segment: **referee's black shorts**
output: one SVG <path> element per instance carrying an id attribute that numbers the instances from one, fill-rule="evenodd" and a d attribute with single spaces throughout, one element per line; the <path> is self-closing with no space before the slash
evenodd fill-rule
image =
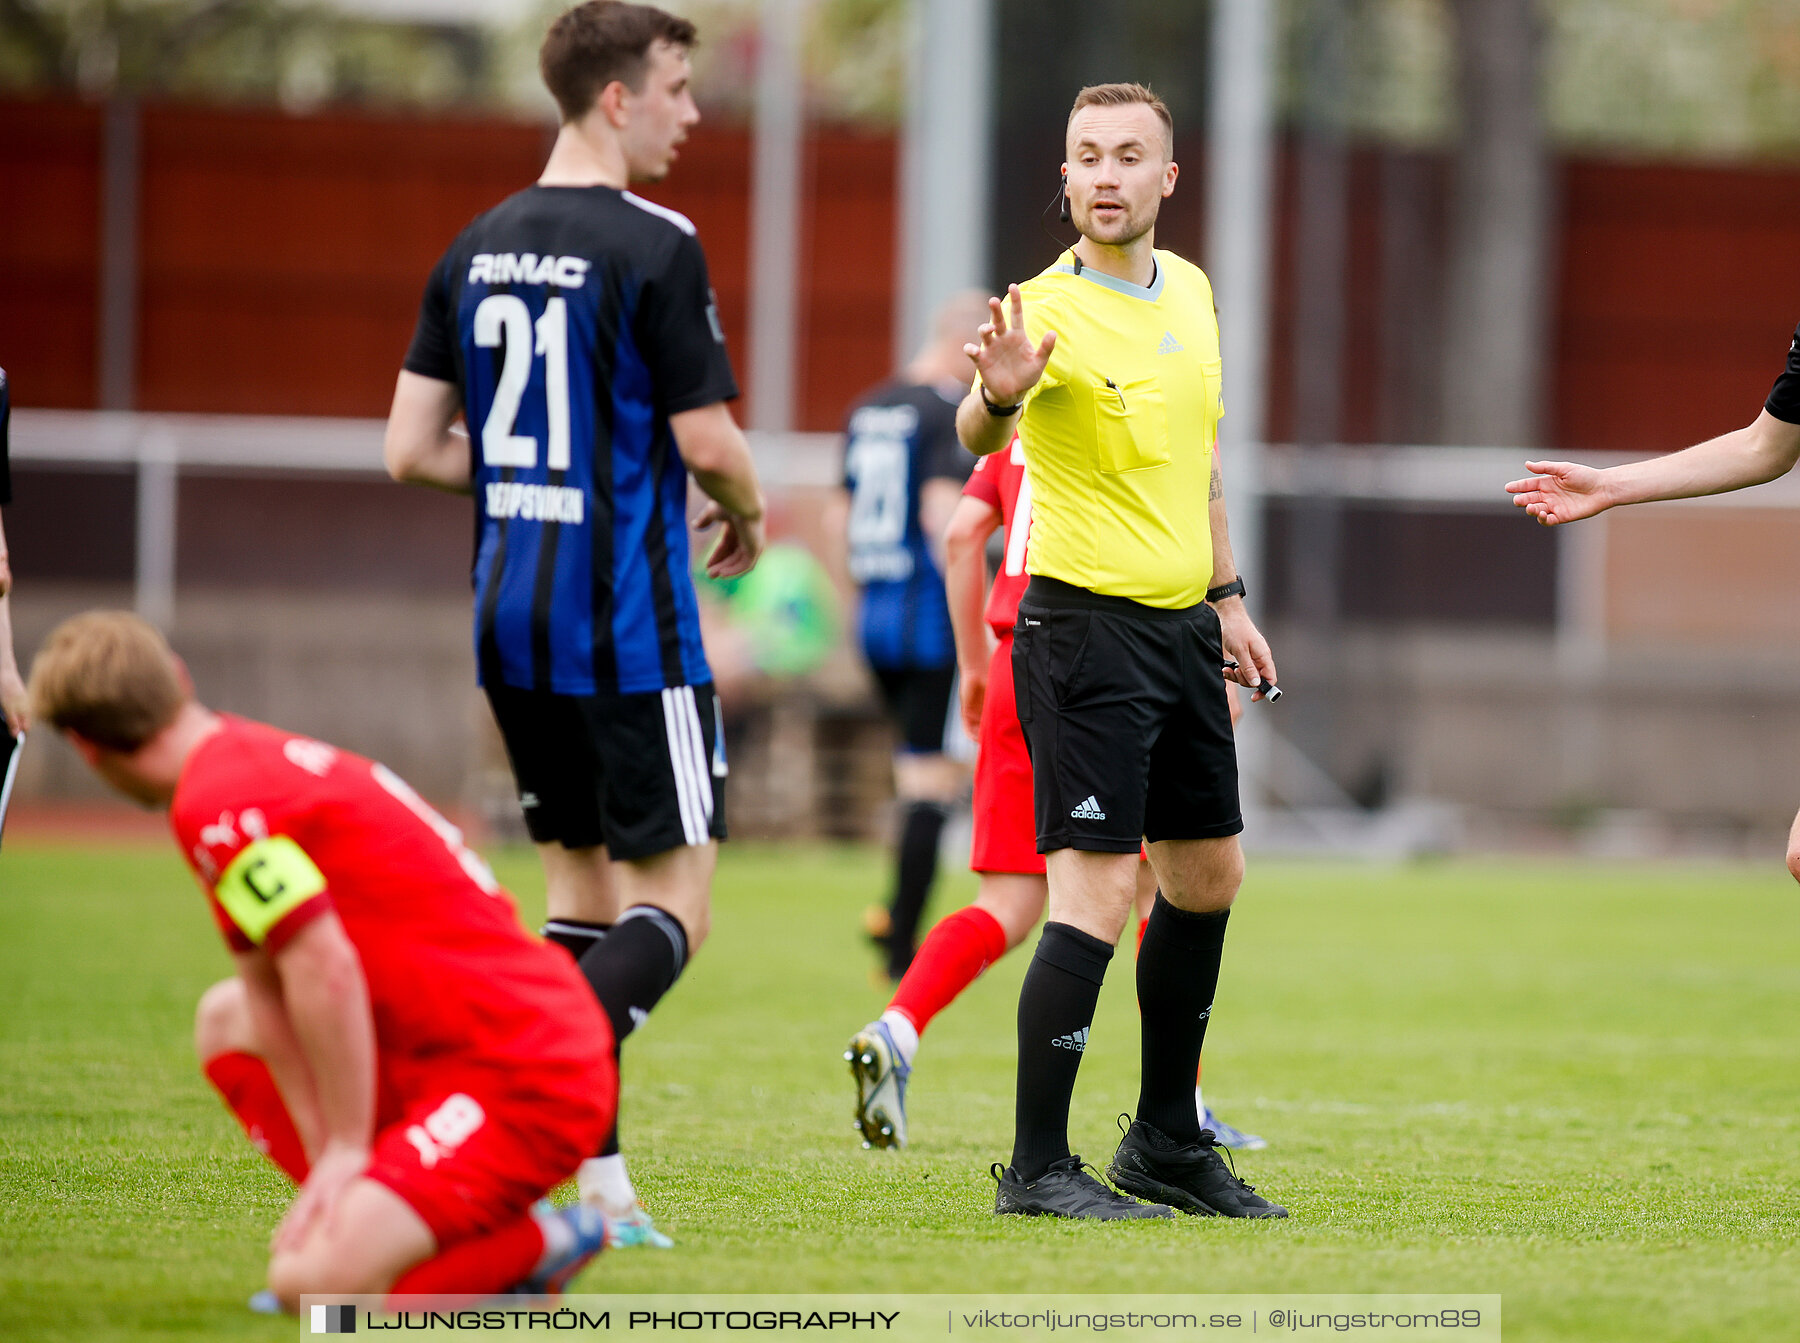
<path id="1" fill-rule="evenodd" d="M 1218 838 L 1242 832 L 1235 744 L 1222 673 L 1223 656 L 1217 614 L 1205 604 L 1178 610 L 1159 609 L 1034 575 L 1018 610 L 1012 655 L 1018 715 L 1032 759 L 1038 852 L 1060 849 L 1126 853 L 1136 850 L 1140 841 Z"/>
<path id="2" fill-rule="evenodd" d="M 528 831 L 536 844 L 557 843 L 572 849 L 605 845 L 614 860 L 634 860 L 726 837 L 725 808 L 726 761 L 717 699 L 710 683 L 639 694 L 580 696 L 491 685 L 485 687 L 511 763 Z"/>

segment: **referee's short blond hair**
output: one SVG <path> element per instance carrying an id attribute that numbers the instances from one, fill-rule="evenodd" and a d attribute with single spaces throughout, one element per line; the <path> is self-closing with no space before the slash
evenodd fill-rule
<path id="1" fill-rule="evenodd" d="M 92 611 L 67 619 L 52 632 L 34 659 L 30 681 L 30 699 L 34 715 L 58 731 L 71 731 L 98 746 L 125 754 L 135 751 L 174 721 L 191 694 L 175 655 L 157 628 L 127 611 Z"/>
<path id="2" fill-rule="evenodd" d="M 1083 87 L 1077 95 L 1069 115 L 1068 125 L 1072 126 L 1075 116 L 1086 107 L 1143 105 L 1149 107 L 1164 124 L 1165 157 L 1172 161 L 1174 132 L 1172 116 L 1165 102 L 1148 86 L 1134 82 L 1101 84 Z"/>

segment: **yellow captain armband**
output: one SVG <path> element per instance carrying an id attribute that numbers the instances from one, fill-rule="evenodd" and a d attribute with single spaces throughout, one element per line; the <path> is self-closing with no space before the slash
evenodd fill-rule
<path id="1" fill-rule="evenodd" d="M 327 889 L 326 878 L 298 843 L 287 836 L 279 835 L 255 841 L 241 851 L 223 873 L 215 888 L 215 896 L 235 924 L 252 943 L 261 946 L 271 929 L 290 912 Z"/>

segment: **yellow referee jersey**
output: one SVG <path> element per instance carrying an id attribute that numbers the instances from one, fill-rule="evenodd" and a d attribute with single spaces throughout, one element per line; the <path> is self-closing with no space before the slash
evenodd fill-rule
<path id="1" fill-rule="evenodd" d="M 1144 287 L 1076 265 L 1072 251 L 1021 287 L 1027 332 L 1035 344 L 1050 329 L 1058 336 L 1044 375 L 1027 396 L 1019 428 L 1032 487 L 1033 514 L 1028 571 L 1155 607 L 1182 608 L 1202 602 L 1213 572 L 1208 506 L 1211 465 L 1221 408 L 1219 336 L 1210 282 L 1200 268 L 1159 249 L 1152 285 Z"/>

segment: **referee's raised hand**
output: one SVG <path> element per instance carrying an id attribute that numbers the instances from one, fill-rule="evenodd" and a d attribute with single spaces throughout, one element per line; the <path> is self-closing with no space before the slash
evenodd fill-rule
<path id="1" fill-rule="evenodd" d="M 1055 331 L 1047 331 L 1041 343 L 1034 346 L 1025 329 L 1022 296 L 1018 284 L 1008 286 L 1009 305 L 998 298 L 989 299 L 991 320 L 978 328 L 979 343 L 965 344 L 964 351 L 974 363 L 991 402 L 1001 405 L 1016 405 L 1042 376 L 1056 341 Z"/>

